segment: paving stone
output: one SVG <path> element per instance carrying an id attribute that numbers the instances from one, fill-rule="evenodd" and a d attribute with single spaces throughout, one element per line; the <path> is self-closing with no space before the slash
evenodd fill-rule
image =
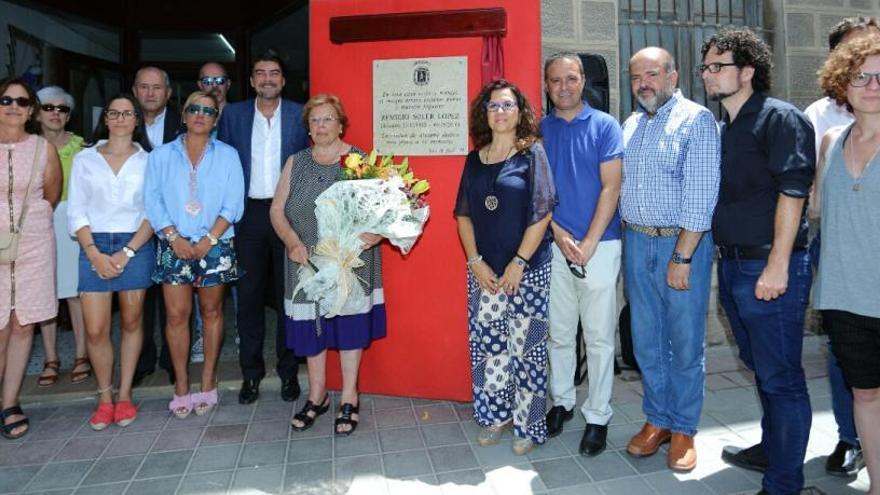
<path id="1" fill-rule="evenodd" d="M 231 487 L 231 491 L 236 494 L 265 493 L 267 494 L 278 493 L 281 489 L 283 477 L 284 466 L 279 465 L 275 466 L 266 466 L 257 468 L 241 469 L 235 471 Z"/>
<path id="2" fill-rule="evenodd" d="M 125 481 L 131 480 L 140 466 L 145 456 L 143 455 L 119 457 L 109 459 L 102 459 L 97 462 L 81 484 L 85 485 L 94 485 Z"/>
<path id="3" fill-rule="evenodd" d="M 415 416 L 412 408 L 408 408 L 404 409 L 396 409 L 384 411 L 377 415 L 375 419 L 378 428 L 412 426 L 417 424 Z"/>
<path id="4" fill-rule="evenodd" d="M 524 459 L 520 456 L 515 455 L 511 450 L 511 443 L 510 439 L 506 439 L 495 446 L 487 447 L 480 447 L 474 444 L 474 452 L 480 465 L 485 469 L 524 463 Z"/>
<path id="5" fill-rule="evenodd" d="M 246 432 L 247 425 L 223 425 L 221 426 L 211 426 L 207 427 L 201 441 L 201 445 L 205 446 L 221 444 L 236 443 L 242 443 Z"/>
<path id="6" fill-rule="evenodd" d="M 453 408 L 450 404 L 434 404 L 415 408 L 415 413 L 419 424 L 430 424 L 456 422 L 458 421 L 458 417 Z"/>
<path id="7" fill-rule="evenodd" d="M 184 479 L 177 493 L 179 495 L 200 495 L 207 494 L 224 493 L 229 485 L 233 475 L 233 471 L 218 472 L 195 474 L 187 475 Z"/>
<path id="8" fill-rule="evenodd" d="M 188 451 L 182 451 L 154 453 L 148 455 L 136 476 L 137 479 L 151 478 L 176 475 L 184 472 L 193 453 Z"/>
<path id="9" fill-rule="evenodd" d="M 214 412 L 209 423 L 213 425 L 244 424 L 248 423 L 254 411 L 254 405 L 249 405 L 245 406 L 236 404 L 228 406 L 218 407 Z"/>
<path id="10" fill-rule="evenodd" d="M 190 473 L 196 472 L 213 471 L 233 469 L 236 465 L 241 447 L 240 445 L 221 445 L 223 446 L 202 447 L 195 451 L 189 470 Z"/>
<path id="11" fill-rule="evenodd" d="M 74 438 L 69 441 L 53 460 L 54 462 L 78 460 L 98 459 L 110 443 L 113 438 L 108 437 L 106 438 Z"/>
<path id="12" fill-rule="evenodd" d="M 169 477 L 135 481 L 130 486 L 125 495 L 146 495 L 169 494 L 174 493 L 181 480 L 181 476 Z"/>
<path id="13" fill-rule="evenodd" d="M 722 495 L 748 491 L 756 491 L 760 489 L 760 485 L 752 481 L 736 467 L 726 467 L 701 480 L 717 493 Z"/>
<path id="14" fill-rule="evenodd" d="M 412 400 L 408 398 L 379 396 L 373 396 L 373 409 L 376 411 L 386 410 L 412 406 Z"/>
<path id="15" fill-rule="evenodd" d="M 439 424 L 422 426 L 421 430 L 424 437 L 426 446 L 431 447 L 460 444 L 466 444 L 467 440 L 459 423 L 455 422 L 453 423 Z"/>
<path id="16" fill-rule="evenodd" d="M 550 438 L 542 445 L 536 446 L 527 456 L 531 461 L 562 457 L 570 455 L 570 452 L 560 438 Z M 576 436 L 580 437 L 580 431 Z"/>
<path id="17" fill-rule="evenodd" d="M 281 420 L 288 421 L 292 418 L 294 412 L 292 404 L 284 401 L 258 401 L 253 417 L 253 421 L 257 422 L 262 421 L 277 421 Z M 299 408 L 303 406 L 297 401 L 297 407 Z"/>
<path id="18" fill-rule="evenodd" d="M 202 434 L 202 428 L 196 429 L 172 430 L 166 430 L 161 433 L 152 448 L 152 452 L 173 451 L 173 450 L 192 449 L 196 447 Z"/>
<path id="19" fill-rule="evenodd" d="M 638 477 L 631 477 L 603 482 L 597 485 L 601 492 L 607 495 L 624 494 L 646 494 L 652 491 L 648 484 L 642 479 Z"/>
<path id="20" fill-rule="evenodd" d="M 0 466 L 26 465 L 43 464 L 49 461 L 63 446 L 67 442 L 64 440 L 57 439 L 53 440 L 39 441 L 34 442 L 30 441 L 17 441 L 5 446 L 0 452 Z"/>
<path id="21" fill-rule="evenodd" d="M 251 423 L 248 429 L 247 436 L 245 440 L 246 443 L 273 441 L 287 440 L 291 431 L 290 424 L 288 420 L 282 421 L 268 421 Z"/>
<path id="22" fill-rule="evenodd" d="M 478 465 L 477 459 L 473 453 L 470 446 L 465 444 L 465 445 L 446 446 L 428 449 L 428 454 L 432 462 L 435 473 L 468 469 Z"/>
<path id="23" fill-rule="evenodd" d="M 332 465 L 331 461 L 322 461 L 320 462 L 314 462 L 288 465 L 286 470 L 283 493 L 295 493 L 307 495 L 324 495 L 333 492 Z"/>
<path id="24" fill-rule="evenodd" d="M 664 472 L 660 472 L 647 475 L 642 478 L 659 493 L 663 494 L 668 493 L 673 493 L 677 495 L 712 495 L 714 492 L 706 485 L 700 481 L 695 479 L 680 479 L 679 476 L 668 470 Z"/>
<path id="25" fill-rule="evenodd" d="M 386 475 L 390 477 L 398 477 L 413 476 L 431 473 L 432 469 L 425 450 L 415 450 L 413 451 L 408 451 L 391 453 L 383 455 L 383 461 L 385 468 Z"/>
<path id="26" fill-rule="evenodd" d="M 26 488 L 29 491 L 73 488 L 81 481 L 91 467 L 94 461 L 89 460 L 82 461 L 46 464 L 43 468 L 31 481 Z"/>
<path id="27" fill-rule="evenodd" d="M 578 456 L 577 461 L 591 477 L 596 482 L 620 478 L 637 474 L 631 465 L 625 461 L 620 453 L 616 452 L 606 452 L 598 456 L 589 458 Z"/>
<path id="28" fill-rule="evenodd" d="M 361 432 L 360 429 L 355 433 L 348 436 L 339 436 L 335 437 L 335 447 L 334 451 L 337 458 L 341 457 L 371 454 L 375 454 L 379 451 L 377 435 L 371 431 Z"/>
<path id="29" fill-rule="evenodd" d="M 121 482 L 119 483 L 115 483 L 100 485 L 82 486 L 75 491 L 75 495 L 122 495 L 129 486 L 129 482 Z"/>
<path id="30" fill-rule="evenodd" d="M 135 421 L 125 428 L 124 433 L 126 434 L 149 431 L 154 431 L 163 429 L 166 423 L 168 423 L 170 415 L 167 411 L 163 412 L 156 412 L 140 413 Z M 180 421 L 175 418 L 173 419 L 176 421 Z"/>
<path id="31" fill-rule="evenodd" d="M 41 468 L 41 466 L 12 467 L 6 467 L 0 468 L 0 493 L 14 493 L 18 492 L 31 481 Z"/>
<path id="32" fill-rule="evenodd" d="M 533 461 L 532 464 L 546 487 L 550 489 L 586 483 L 591 481 L 587 475 L 572 458 L 562 458 L 553 460 L 537 461 Z"/>
<path id="33" fill-rule="evenodd" d="M 247 444 L 243 447 L 241 457 L 238 464 L 238 468 L 256 467 L 280 464 L 284 464 L 287 445 L 286 441 L 279 442 Z"/>
<path id="34" fill-rule="evenodd" d="M 340 459 L 335 462 L 335 483 L 334 488 L 339 492 L 353 495 L 360 493 L 368 494 L 379 493 L 386 491 L 385 479 L 382 473 L 382 468 L 379 456 L 373 455 L 349 457 Z"/>
<path id="35" fill-rule="evenodd" d="M 145 432 L 128 435 L 121 435 L 114 438 L 108 448 L 104 453 L 104 457 L 109 457 L 122 456 L 136 454 L 144 454 L 148 452 L 160 433 L 158 432 Z"/>
<path id="36" fill-rule="evenodd" d="M 332 455 L 332 439 L 328 437 L 316 438 L 297 440 L 289 441 L 287 463 L 304 462 L 319 460 L 330 459 Z"/>
<path id="37" fill-rule="evenodd" d="M 483 485 L 488 488 L 488 484 L 485 473 L 479 469 L 466 469 L 468 470 L 457 471 L 437 474 L 438 481 L 441 485 L 447 483 L 461 487 L 473 487 Z"/>
<path id="38" fill-rule="evenodd" d="M 378 431 L 381 448 L 383 452 L 390 452 L 415 449 L 425 447 L 419 434 L 419 428 L 415 427 L 407 427 L 409 428 L 381 429 Z"/>

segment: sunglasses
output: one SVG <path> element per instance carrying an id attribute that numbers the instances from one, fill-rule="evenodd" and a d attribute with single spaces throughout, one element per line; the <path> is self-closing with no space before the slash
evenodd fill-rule
<path id="1" fill-rule="evenodd" d="M 40 108 L 44 111 L 49 112 L 53 112 L 57 111 L 64 114 L 67 114 L 71 112 L 71 107 L 64 105 L 43 104 Z"/>
<path id="2" fill-rule="evenodd" d="M 485 107 L 488 112 L 508 112 L 513 110 L 518 107 L 517 102 L 510 100 L 500 101 L 489 101 L 485 103 Z"/>
<path id="3" fill-rule="evenodd" d="M 207 117 L 214 117 L 218 114 L 218 110 L 213 107 L 202 106 L 191 104 L 185 108 L 185 112 L 191 115 L 203 115 Z"/>
<path id="4" fill-rule="evenodd" d="M 566 260 L 569 269 L 573 276 L 579 279 L 584 279 L 586 274 L 585 273 L 585 267 L 583 266 L 573 264 L 571 261 Z"/>
<path id="5" fill-rule="evenodd" d="M 207 86 L 218 85 L 216 86 L 224 85 L 230 79 L 226 76 L 203 76 L 198 81 L 203 85 Z"/>
<path id="6" fill-rule="evenodd" d="M 9 106 L 13 104 L 13 102 L 17 104 L 17 106 L 24 108 L 32 106 L 32 100 L 26 97 L 18 97 L 2 96 L 0 99 L 0 106 Z"/>

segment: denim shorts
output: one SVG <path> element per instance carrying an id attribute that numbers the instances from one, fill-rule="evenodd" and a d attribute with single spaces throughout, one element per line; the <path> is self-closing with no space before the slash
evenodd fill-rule
<path id="1" fill-rule="evenodd" d="M 159 239 L 155 268 L 152 279 L 156 283 L 175 285 L 189 285 L 206 288 L 233 282 L 240 278 L 243 272 L 238 266 L 232 239 L 221 239 L 208 253 L 204 258 L 196 260 L 183 260 L 177 257 L 167 240 Z"/>
<path id="2" fill-rule="evenodd" d="M 117 277 L 109 279 L 101 279 L 93 268 L 84 250 L 80 250 L 78 268 L 78 292 L 112 292 L 145 289 L 153 285 L 151 278 L 155 261 L 155 241 L 151 239 L 137 250 L 135 257 L 130 259 L 123 272 Z M 135 233 L 92 233 L 93 241 L 99 251 L 104 254 L 111 255 L 117 252 L 130 242 Z"/>

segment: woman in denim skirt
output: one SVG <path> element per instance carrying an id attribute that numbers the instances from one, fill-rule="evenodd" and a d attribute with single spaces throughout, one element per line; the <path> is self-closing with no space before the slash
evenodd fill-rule
<path id="1" fill-rule="evenodd" d="M 173 141 L 159 147 L 150 155 L 145 188 L 147 216 L 160 239 L 153 280 L 162 284 L 166 311 L 166 335 L 175 374 L 175 392 L 168 409 L 181 420 L 194 411 L 199 415 L 207 414 L 217 403 L 216 368 L 223 332 L 223 298 L 225 285 L 237 280 L 240 276 L 233 245 L 233 224 L 240 219 L 244 208 L 244 178 L 238 151 L 210 136 L 219 115 L 218 103 L 214 95 L 197 90 L 186 99 L 183 115 L 186 132 Z M 188 370 L 190 339 L 189 321 L 192 309 L 193 291 L 197 293 L 203 325 L 204 363 L 201 379 L 201 393 L 190 393 Z"/>
<path id="2" fill-rule="evenodd" d="M 132 380 L 142 345 L 142 315 L 146 289 L 152 284 L 151 275 L 155 257 L 155 246 L 151 227 L 146 218 L 144 204 L 144 180 L 150 146 L 145 133 L 143 114 L 137 101 L 130 95 L 122 94 L 111 99 L 105 106 L 93 137 L 87 147 L 74 157 L 69 188 L 68 209 L 68 229 L 80 244 L 78 284 L 86 328 L 88 350 L 98 387 L 98 406 L 88 422 L 94 430 L 103 430 L 112 423 L 125 427 L 137 418 L 137 409 L 131 401 Z M 111 326 L 112 300 L 114 293 L 118 293 L 121 321 L 120 380 L 117 402 L 113 404 L 112 389 L 114 351 L 110 336 Z"/>

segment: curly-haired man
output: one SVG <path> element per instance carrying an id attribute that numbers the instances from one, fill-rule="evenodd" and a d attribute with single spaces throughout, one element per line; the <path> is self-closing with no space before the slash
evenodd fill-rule
<path id="1" fill-rule="evenodd" d="M 804 484 L 803 465 L 811 423 L 811 408 L 801 361 L 804 320 L 812 276 L 807 248 L 807 226 L 804 206 L 812 183 L 815 165 L 814 129 L 805 116 L 791 104 L 764 95 L 771 87 L 772 54 L 767 44 L 748 29 L 722 30 L 706 41 L 702 48 L 702 76 L 708 96 L 721 103 L 726 111 L 722 131 L 721 186 L 713 220 L 713 236 L 722 257 L 718 265 L 719 296 L 739 348 L 740 359 L 754 372 L 763 413 L 761 446 L 768 459 L 761 493 L 784 494 L 799 493 Z"/>

